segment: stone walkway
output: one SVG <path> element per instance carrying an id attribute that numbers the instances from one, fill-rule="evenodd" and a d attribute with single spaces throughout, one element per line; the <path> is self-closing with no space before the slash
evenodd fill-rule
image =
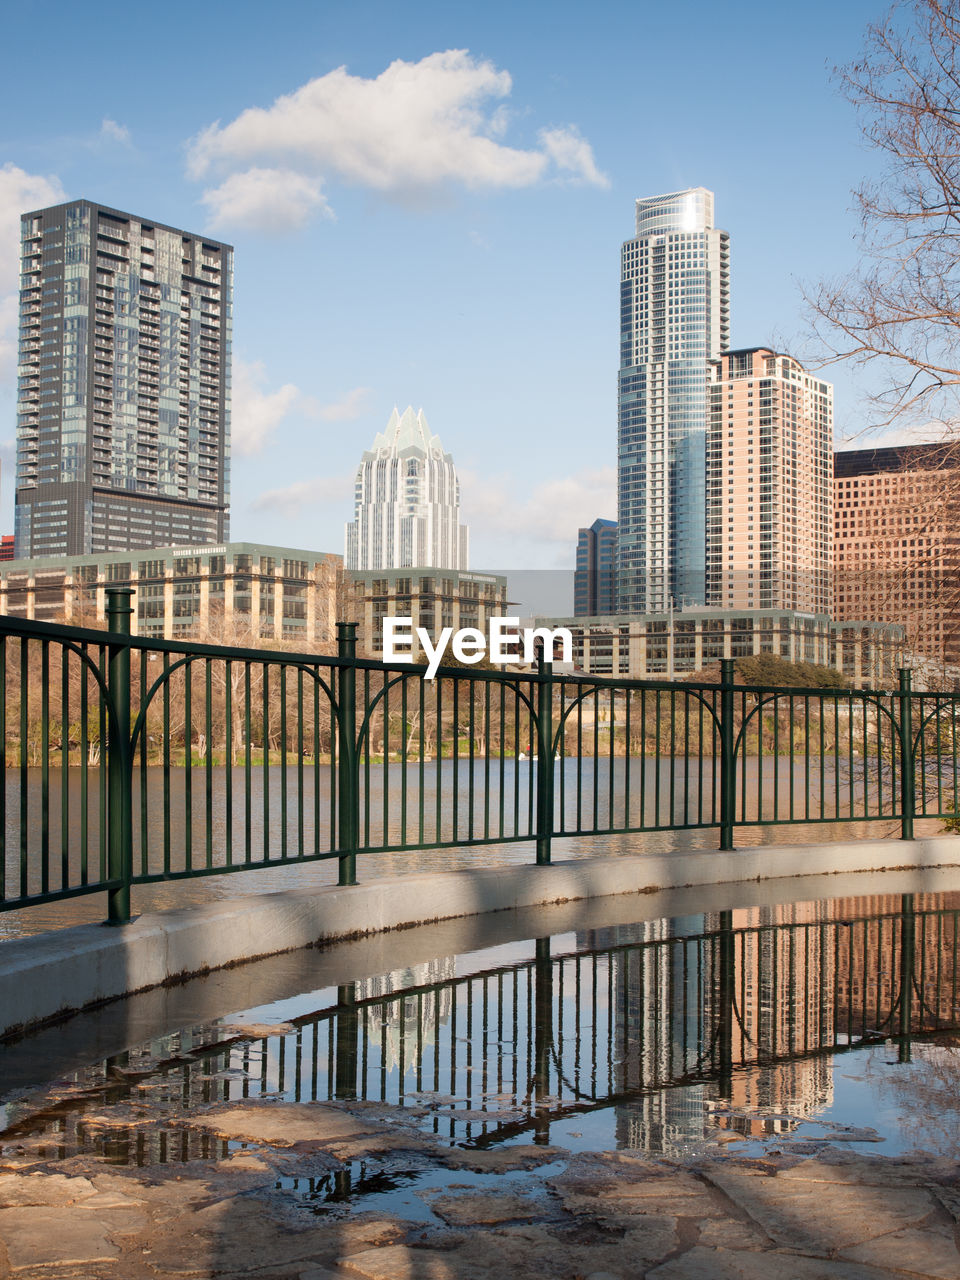
<path id="1" fill-rule="evenodd" d="M 620 1153 L 580 1154 L 535 1145 L 475 1151 L 445 1146 L 405 1114 L 372 1104 L 233 1103 L 185 1114 L 176 1124 L 232 1143 L 226 1159 L 117 1168 L 83 1155 L 52 1163 L 36 1138 L 12 1140 L 0 1151 L 0 1277 L 21 1280 L 209 1280 L 214 1277 L 284 1280 L 481 1280 L 493 1277 L 584 1280 L 867 1280 L 900 1277 L 960 1278 L 960 1160 L 864 1158 L 834 1145 L 808 1157 L 795 1154 L 752 1160 L 718 1153 L 683 1165 Z M 131 1122 L 111 1111 L 84 1118 L 92 1129 Z M 352 1197 L 340 1203 L 325 1198 L 333 1188 Z"/>

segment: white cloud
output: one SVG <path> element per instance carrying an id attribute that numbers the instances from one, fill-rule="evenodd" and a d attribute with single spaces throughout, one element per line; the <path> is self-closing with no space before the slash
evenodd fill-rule
<path id="1" fill-rule="evenodd" d="M 25 212 L 61 202 L 65 198 L 62 186 L 56 178 L 30 174 L 9 162 L 0 167 L 0 294 L 19 287 L 20 216 Z"/>
<path id="2" fill-rule="evenodd" d="M 197 180 L 218 172 L 247 178 L 260 164 L 313 181 L 335 174 L 349 182 L 392 194 L 421 193 L 455 181 L 473 189 L 527 187 L 557 172 L 564 178 L 605 186 L 588 142 L 570 127 L 541 130 L 539 148 L 523 149 L 501 143 L 509 118 L 501 101 L 511 93 L 511 75 L 461 49 L 434 53 L 415 63 L 396 60 L 375 79 L 352 76 L 344 66 L 309 82 L 265 108 L 250 107 L 226 125 L 216 122 L 198 134 L 189 147 L 189 171 Z M 202 197 L 218 211 L 224 203 L 217 190 Z M 302 203 L 294 206 L 295 222 L 306 216 Z"/>
<path id="3" fill-rule="evenodd" d="M 115 142 L 124 145 L 130 145 L 131 141 L 130 129 L 109 118 L 104 118 L 102 122 L 99 137 L 104 141 Z"/>
<path id="4" fill-rule="evenodd" d="M 63 189 L 56 178 L 30 174 L 9 162 L 0 167 L 0 383 L 12 380 L 15 375 L 17 358 L 18 298 L 20 250 L 20 217 L 24 212 L 58 203 L 64 199 Z"/>
<path id="5" fill-rule="evenodd" d="M 233 174 L 217 187 L 206 190 L 201 198 L 211 211 L 210 227 L 242 226 L 265 231 L 279 227 L 292 228 L 301 226 L 316 212 L 332 218 L 332 213 L 322 192 L 320 181 L 288 169 L 253 168 L 245 172 Z"/>
<path id="6" fill-rule="evenodd" d="M 609 186 L 609 180 L 596 166 L 592 150 L 589 144 L 574 127 L 540 130 L 539 138 L 544 150 L 562 172 L 577 180 L 599 186 L 605 187 Z"/>
<path id="7" fill-rule="evenodd" d="M 835 448 L 840 449 L 864 450 L 891 447 L 907 447 L 955 439 L 956 432 L 947 422 L 932 421 L 924 424 L 885 424 L 879 427 L 862 429 L 849 434 L 838 432 L 835 439 Z"/>
<path id="8" fill-rule="evenodd" d="M 293 408 L 300 396 L 299 388 L 289 383 L 272 392 L 264 391 L 265 370 L 262 362 L 247 362 L 235 360 L 233 366 L 231 422 L 232 449 L 239 456 L 249 456 L 260 452 L 276 429 Z"/>
<path id="9" fill-rule="evenodd" d="M 342 422 L 356 420 L 365 412 L 371 389 L 364 387 L 357 387 L 343 394 L 338 400 L 325 404 L 320 404 L 313 400 L 305 401 L 304 410 L 311 417 L 330 422 Z"/>
<path id="10" fill-rule="evenodd" d="M 282 422 L 296 411 L 304 417 L 329 422 L 353 421 L 363 413 L 369 392 L 369 388 L 359 387 L 346 392 L 334 401 L 325 404 L 305 394 L 294 383 L 287 383 L 272 391 L 266 389 L 266 370 L 262 361 L 247 362 L 236 358 L 233 364 L 231 425 L 232 447 L 238 456 L 250 456 L 260 453 Z"/>
<path id="11" fill-rule="evenodd" d="M 254 510 L 276 509 L 292 515 L 298 514 L 302 508 L 314 506 L 323 503 L 340 503 L 347 510 L 352 500 L 355 477 L 352 473 L 344 476 L 320 476 L 285 487 L 266 491 L 257 498 L 252 505 Z"/>
<path id="12" fill-rule="evenodd" d="M 471 535 L 501 534 L 507 529 L 515 540 L 563 543 L 568 548 L 575 546 L 578 528 L 591 525 L 597 517 L 616 518 L 616 470 L 612 467 L 605 467 L 547 481 L 533 487 L 525 498 L 516 499 L 508 480 L 498 483 L 490 477 L 482 477 L 459 468 L 465 521 L 471 526 Z"/>

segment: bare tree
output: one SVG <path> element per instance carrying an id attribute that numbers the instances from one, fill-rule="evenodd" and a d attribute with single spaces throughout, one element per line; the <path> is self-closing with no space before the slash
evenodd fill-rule
<path id="1" fill-rule="evenodd" d="M 841 280 L 822 284 L 811 298 L 817 332 L 835 359 L 848 358 L 860 365 L 879 364 L 887 386 L 877 397 L 891 415 L 953 424 L 960 385 L 960 3 L 956 0 L 900 0 L 881 22 L 868 28 L 865 52 L 859 60 L 836 71 L 846 96 L 860 112 L 864 137 L 887 161 L 881 180 L 863 183 L 855 195 L 861 219 L 862 261 L 857 269 Z"/>

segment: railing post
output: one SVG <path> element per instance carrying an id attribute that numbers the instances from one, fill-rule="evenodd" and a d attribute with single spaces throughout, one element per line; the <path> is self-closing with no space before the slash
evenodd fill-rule
<path id="1" fill-rule="evenodd" d="M 913 737 L 912 696 L 912 671 L 908 668 L 899 668 L 900 694 L 901 787 L 901 837 L 905 840 L 912 840 L 914 836 L 914 823 L 916 800 L 916 784 Z"/>
<path id="2" fill-rule="evenodd" d="M 128 642 L 110 644 L 108 666 L 108 690 L 114 716 L 108 721 L 107 759 L 109 804 L 108 850 L 108 875 L 111 880 L 121 880 L 120 886 L 108 891 L 108 925 L 121 925 L 129 922 L 132 869 L 132 768 L 130 734 L 131 706 L 130 671 L 130 648 Z M 107 588 L 106 611 L 110 636 L 130 637 L 133 589 L 129 588 Z"/>
<path id="3" fill-rule="evenodd" d="M 734 662 L 732 658 L 722 658 L 721 665 L 720 721 L 719 726 L 721 755 L 720 770 L 720 851 L 729 851 L 734 849 L 733 837 L 736 795 L 736 769 L 734 753 L 735 743 L 734 710 Z"/>
<path id="4" fill-rule="evenodd" d="M 537 719 L 538 723 L 537 744 L 537 824 L 536 865 L 549 865 L 551 860 L 551 845 L 554 822 L 553 695 L 553 665 L 542 649 L 538 656 L 538 702 Z"/>
<path id="5" fill-rule="evenodd" d="M 342 664 L 338 670 L 338 796 L 339 886 L 356 885 L 356 857 L 359 835 L 359 782 L 357 768 L 356 709 L 356 622 L 339 622 L 337 626 L 338 656 Z"/>

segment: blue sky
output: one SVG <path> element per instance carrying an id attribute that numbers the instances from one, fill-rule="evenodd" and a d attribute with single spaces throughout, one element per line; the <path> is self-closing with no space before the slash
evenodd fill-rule
<path id="1" fill-rule="evenodd" d="M 421 407 L 458 465 L 474 567 L 571 567 L 578 524 L 614 514 L 619 246 L 632 232 L 633 199 L 696 184 L 715 190 L 718 223 L 732 234 L 733 345 L 770 343 L 804 356 L 801 283 L 850 270 L 857 261 L 851 191 L 877 162 L 861 143 L 856 115 L 831 82 L 830 68 L 855 56 L 882 6 L 857 0 L 792 7 L 752 4 L 552 3 L 211 3 L 99 9 L 22 0 L 7 9 L 0 79 L 0 527 L 12 531 L 15 304 L 19 213 L 61 198 L 84 197 L 191 230 L 206 230 L 236 246 L 232 538 L 341 552 L 355 466 L 395 405 Z M 837 435 L 852 436 L 872 423 L 863 376 L 835 367 Z"/>

